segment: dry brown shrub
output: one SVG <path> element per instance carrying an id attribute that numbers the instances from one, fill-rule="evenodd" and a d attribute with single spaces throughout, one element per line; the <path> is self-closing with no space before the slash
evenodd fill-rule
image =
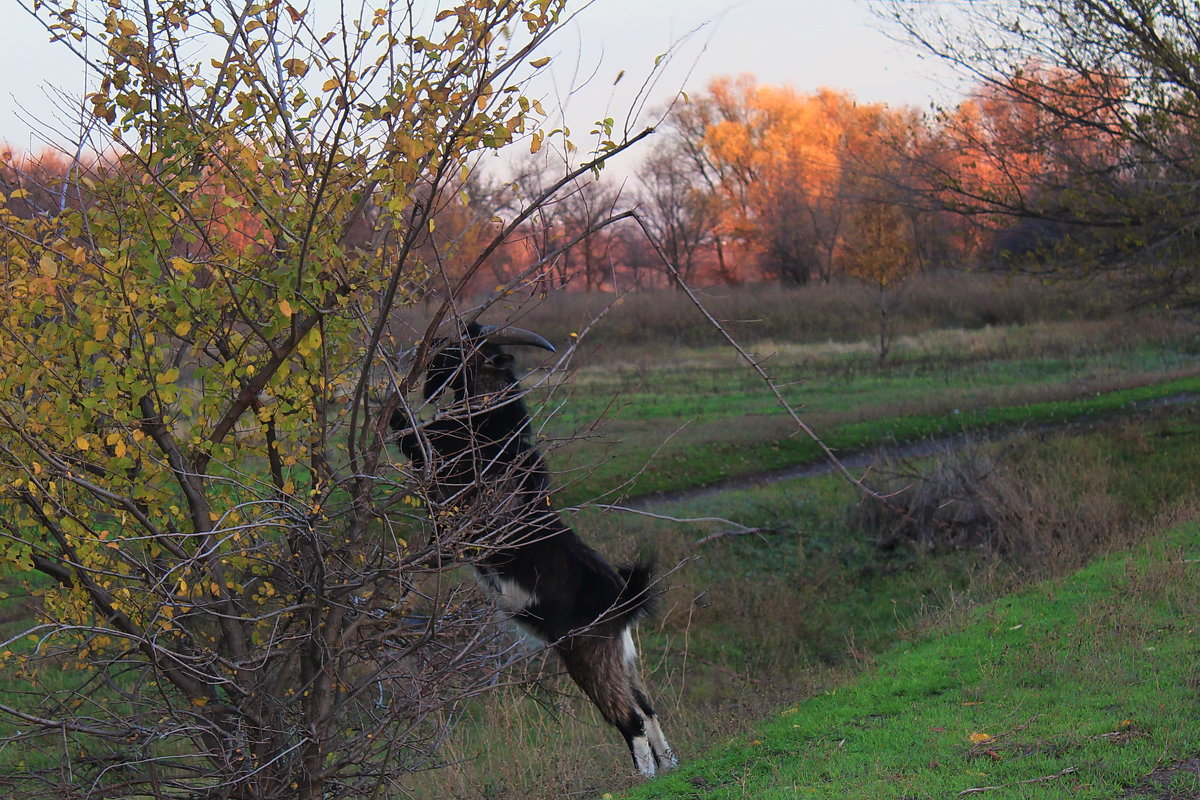
<path id="1" fill-rule="evenodd" d="M 874 485 L 887 500 L 865 498 L 852 509 L 852 523 L 874 537 L 881 551 L 907 549 L 930 553 L 976 548 L 1004 558 L 1025 569 L 1052 572 L 1076 566 L 1098 550 L 1111 544 L 1126 527 L 1124 516 L 1111 491 L 1112 460 L 1096 446 L 1063 438 L 1041 439 L 1022 437 L 1000 445 L 973 445 L 947 451 L 919 463 L 886 461 L 879 466 Z"/>

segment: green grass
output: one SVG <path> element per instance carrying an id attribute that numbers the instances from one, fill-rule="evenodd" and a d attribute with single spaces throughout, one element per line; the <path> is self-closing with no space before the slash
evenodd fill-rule
<path id="1" fill-rule="evenodd" d="M 724 526 L 719 523 L 676 524 L 591 509 L 569 514 L 572 526 L 613 561 L 623 561 L 640 549 L 655 551 L 671 585 L 658 616 L 640 626 L 649 684 L 675 742 L 688 757 L 688 797 L 735 791 L 735 775 L 765 782 L 745 759 L 763 758 L 778 775 L 793 769 L 764 733 L 725 748 L 746 763 L 731 770 L 704 767 L 696 756 L 785 704 L 843 685 L 878 662 L 899 682 L 903 676 L 881 653 L 922 633 L 941 615 L 996 595 L 1020 580 L 1009 566 L 978 552 L 881 556 L 869 533 L 854 528 L 847 513 L 858 498 L 844 480 L 824 477 L 748 491 L 727 492 L 662 509 L 675 516 L 721 516 L 774 532 L 694 544 Z M 808 420 L 837 451 L 1003 425 L 1121 412 L 1129 403 L 1200 389 L 1200 357 L 1183 333 L 1119 320 L 1077 321 L 968 331 L 932 331 L 898 343 L 894 359 L 880 365 L 869 344 L 759 342 L 755 349 L 776 353 L 767 366 Z M 800 436 L 761 384 L 728 350 L 703 347 L 679 351 L 644 342 L 632 359 L 587 366 L 549 400 L 566 406 L 546 427 L 552 437 L 587 428 L 608 408 L 600 441 L 573 444 L 549 456 L 566 487 L 559 504 L 576 502 L 613 487 L 651 465 L 627 491 L 636 494 L 705 485 L 728 477 L 815 460 L 816 444 Z M 619 736 L 596 719 L 590 705 L 565 681 L 549 678 L 544 688 L 501 690 L 473 705 L 444 754 L 455 766 L 413 779 L 412 796 L 440 798 L 594 796 L 610 788 L 627 761 Z M 1058 519 L 1086 521 L 1097 497 L 1112 497 L 1132 529 L 1182 496 L 1195 496 L 1200 475 L 1200 419 L 1183 411 L 1108 432 L 1031 443 L 1022 451 L 1032 474 L 1082 470 L 1052 510 Z M 793 761 L 810 752 L 838 759 L 843 727 L 874 731 L 921 696 L 919 685 L 910 694 L 875 694 L 885 712 L 866 711 L 842 723 L 831 706 L 790 750 Z M 967 717 L 948 739 L 933 722 L 912 732 L 913 740 L 957 753 L 969 732 L 1011 730 L 983 718 Z M 799 777 L 768 790 L 804 797 Z M 794 712 L 776 721 L 785 735 L 801 714 Z M 989 768 L 993 757 L 970 758 L 968 767 Z M 592 473 L 584 469 L 600 455 L 608 459 Z M 1106 717 L 1092 720 L 1092 729 L 1108 731 Z M 690 422 L 665 445 L 668 432 Z"/>
<path id="2" fill-rule="evenodd" d="M 755 427 L 744 420 L 733 420 L 699 440 L 687 437 L 676 447 L 669 442 L 653 452 L 636 446 L 622 448 L 595 467 L 587 481 L 568 488 L 562 495 L 564 502 L 575 503 L 623 485 L 631 475 L 638 475 L 622 489 L 628 495 L 639 496 L 712 484 L 731 478 L 820 460 L 823 456 L 819 445 L 807 436 L 795 435 L 762 441 L 750 439 Z M 911 442 L 928 437 L 985 430 L 989 428 L 1024 424 L 1065 422 L 1079 417 L 1119 413 L 1135 404 L 1187 393 L 1200 392 L 1200 377 L 1188 377 L 1099 393 L 1087 390 L 1083 396 L 1054 401 L 995 406 L 985 403 L 933 413 L 877 418 L 831 425 L 817 430 L 825 444 L 836 452 L 847 453 L 882 444 Z M 652 459 L 653 468 L 637 474 L 646 459 Z"/>
<path id="3" fill-rule="evenodd" d="M 960 331 L 931 331 L 898 343 L 895 357 L 883 364 L 860 345 L 761 344 L 761 351 L 776 354 L 765 363 L 785 397 L 832 448 L 845 452 L 874 444 L 1025 422 L 1060 421 L 1081 415 L 1111 413 L 1128 403 L 1199 389 L 1200 358 L 1188 331 L 1120 319 Z M 546 430 L 553 468 L 560 470 L 561 499 L 572 504 L 609 492 L 637 496 L 686 488 L 819 459 L 819 447 L 802 435 L 760 380 L 727 349 L 700 348 L 646 355 L 632 364 L 590 366 L 579 371 L 568 387 L 551 392 L 546 407 L 556 410 Z"/>
<path id="4" fill-rule="evenodd" d="M 1111 555 L 1065 579 L 1046 582 L 978 608 L 961 629 L 897 648 L 880 658 L 876 670 L 862 679 L 786 709 L 752 733 L 684 765 L 680 771 L 629 793 L 630 798 L 940 798 L 991 785 L 993 797 L 1112 798 L 1156 768 L 1200 752 L 1200 730 L 1194 725 L 1200 652 L 1193 611 L 1200 605 L 1200 524 L 1178 528 L 1127 554 Z"/>

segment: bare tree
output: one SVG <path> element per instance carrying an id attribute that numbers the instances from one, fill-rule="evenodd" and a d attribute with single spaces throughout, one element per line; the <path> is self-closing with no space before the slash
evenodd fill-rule
<path id="1" fill-rule="evenodd" d="M 951 147 L 970 147 L 969 165 L 984 164 L 991 172 L 992 182 L 973 180 L 969 170 L 947 169 L 945 159 L 931 171 L 944 204 L 965 214 L 1015 221 L 1013 240 L 1023 264 L 1113 274 L 1151 299 L 1169 302 L 1174 308 L 1200 308 L 1197 226 L 1198 146 L 1195 121 L 1200 108 L 1200 79 L 1193 65 L 1200 50 L 1200 4 L 1159 0 L 1102 0 L 996 3 L 957 2 L 937 4 L 892 0 L 879 7 L 914 44 L 957 65 L 983 88 L 960 111 L 946 116 Z"/>
<path id="2" fill-rule="evenodd" d="M 721 208 L 719 199 L 697 169 L 695 161 L 675 142 L 644 161 L 640 171 L 642 186 L 642 217 L 667 256 L 678 269 L 678 278 L 686 282 L 692 281 L 705 253 L 716 246 Z"/>

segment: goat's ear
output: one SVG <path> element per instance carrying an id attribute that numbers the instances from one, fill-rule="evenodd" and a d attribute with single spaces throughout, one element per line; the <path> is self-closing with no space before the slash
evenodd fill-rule
<path id="1" fill-rule="evenodd" d="M 510 354 L 501 352 L 491 355 L 486 358 L 486 362 L 489 367 L 502 370 L 512 368 L 515 363 L 515 358 Z"/>

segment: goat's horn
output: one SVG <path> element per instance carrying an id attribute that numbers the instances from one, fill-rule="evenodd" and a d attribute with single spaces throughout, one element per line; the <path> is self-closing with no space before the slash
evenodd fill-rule
<path id="1" fill-rule="evenodd" d="M 556 353 L 554 346 L 543 337 L 531 331 L 520 328 L 508 326 L 480 325 L 478 335 L 480 339 L 485 339 L 492 344 L 536 347 Z"/>

